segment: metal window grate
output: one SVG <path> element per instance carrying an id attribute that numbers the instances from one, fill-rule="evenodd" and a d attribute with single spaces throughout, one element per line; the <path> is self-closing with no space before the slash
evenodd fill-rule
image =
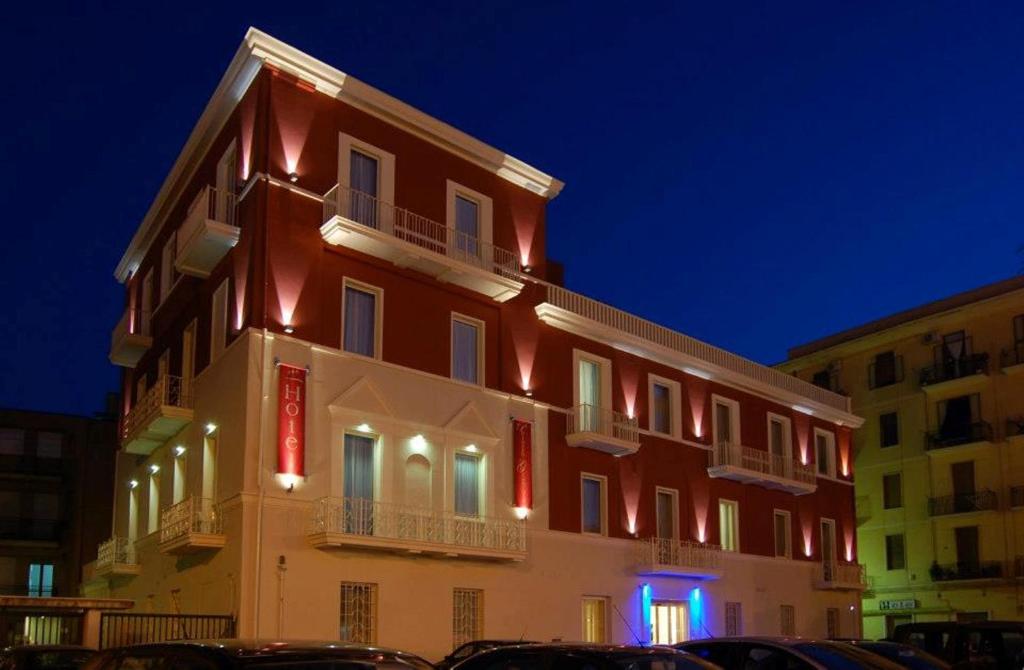
<path id="1" fill-rule="evenodd" d="M 453 594 L 453 648 L 457 648 L 465 643 L 483 638 L 483 591 L 478 589 L 455 588 Z"/>
<path id="2" fill-rule="evenodd" d="M 739 636 L 743 634 L 742 619 L 742 606 L 740 602 L 725 602 L 725 636 Z"/>
<path id="3" fill-rule="evenodd" d="M 344 582 L 341 585 L 341 603 L 339 637 L 340 641 L 364 644 L 376 644 L 377 584 Z"/>
<path id="4" fill-rule="evenodd" d="M 795 636 L 795 609 L 793 605 L 780 605 L 780 634 L 784 636 Z"/>

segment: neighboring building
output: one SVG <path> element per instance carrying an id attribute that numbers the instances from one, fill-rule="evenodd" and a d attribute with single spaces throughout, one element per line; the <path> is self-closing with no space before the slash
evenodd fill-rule
<path id="1" fill-rule="evenodd" d="M 898 623 L 913 621 L 997 619 L 1019 619 L 1024 611 L 1019 579 L 1024 578 L 1024 537 L 1020 523 L 1024 500 L 1024 399 L 1024 278 L 1017 277 L 908 310 L 790 350 L 790 360 L 779 367 L 833 390 L 849 394 L 865 425 L 855 436 L 855 456 L 859 555 L 866 565 L 871 586 L 865 600 L 865 635 L 880 638 Z"/>
<path id="2" fill-rule="evenodd" d="M 116 270 L 126 287 L 126 313 L 114 332 L 111 359 L 125 367 L 123 437 L 117 477 L 115 533 L 90 569 L 89 593 L 134 598 L 142 610 L 234 614 L 240 636 L 337 638 L 393 645 L 437 657 L 464 640 L 480 636 L 663 642 L 729 632 L 857 635 L 862 574 L 856 559 L 850 433 L 859 423 L 845 398 L 559 287 L 560 268 L 545 255 L 545 206 L 563 186 L 555 179 L 253 29 L 247 36 Z"/>
<path id="3" fill-rule="evenodd" d="M 117 419 L 117 399 L 110 395 L 107 412 L 92 417 L 0 408 L 0 592 L 4 595 L 37 596 L 77 596 L 83 566 L 93 558 L 97 542 L 110 535 L 111 529 L 115 456 L 118 446 Z"/>

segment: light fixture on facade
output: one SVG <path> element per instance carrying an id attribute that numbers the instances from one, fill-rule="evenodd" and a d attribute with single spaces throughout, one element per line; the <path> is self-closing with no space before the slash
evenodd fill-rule
<path id="1" fill-rule="evenodd" d="M 530 389 L 525 389 L 524 392 L 525 396 L 528 397 L 533 397 L 533 391 Z"/>
<path id="2" fill-rule="evenodd" d="M 292 183 L 296 183 L 298 179 L 298 176 L 296 172 L 290 172 L 288 176 L 290 182 Z"/>
<path id="3" fill-rule="evenodd" d="M 293 492 L 296 485 L 301 479 L 299 475 L 283 473 L 280 473 L 276 475 L 281 486 L 289 493 Z"/>
<path id="4" fill-rule="evenodd" d="M 366 423 L 362 423 L 356 426 L 356 430 L 362 433 L 368 433 L 372 432 L 371 427 Z"/>
<path id="5" fill-rule="evenodd" d="M 137 488 L 139 484 L 137 480 L 133 479 L 128 482 L 128 488 L 131 489 L 135 489 Z"/>
<path id="6" fill-rule="evenodd" d="M 160 466 L 156 464 L 151 464 L 149 467 L 150 473 L 154 475 L 158 473 L 160 470 Z"/>
<path id="7" fill-rule="evenodd" d="M 182 457 L 186 452 L 186 448 L 182 445 L 177 445 L 174 449 L 174 453 L 176 457 Z"/>
<path id="8" fill-rule="evenodd" d="M 523 507 L 514 507 L 514 513 L 517 519 L 524 520 L 528 517 L 530 512 L 529 508 Z"/>
<path id="9" fill-rule="evenodd" d="M 532 267 L 528 265 L 524 265 L 522 269 L 524 273 L 528 273 L 526 274 L 532 273 Z"/>
<path id="10" fill-rule="evenodd" d="M 425 450 L 427 445 L 427 442 L 423 435 L 417 434 L 410 439 L 410 445 L 413 450 L 414 451 L 419 453 Z"/>
<path id="11" fill-rule="evenodd" d="M 293 334 L 294 330 L 293 326 L 289 325 L 285 325 L 283 329 L 284 333 L 289 334 Z"/>
<path id="12" fill-rule="evenodd" d="M 207 435 L 212 435 L 217 429 L 217 425 L 213 423 L 206 423 L 205 430 Z"/>
<path id="13" fill-rule="evenodd" d="M 478 447 L 474 444 L 470 444 L 465 447 L 465 451 L 471 453 L 476 453 L 479 451 Z"/>

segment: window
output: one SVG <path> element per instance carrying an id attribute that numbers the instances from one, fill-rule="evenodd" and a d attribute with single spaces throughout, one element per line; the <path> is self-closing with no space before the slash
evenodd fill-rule
<path id="1" fill-rule="evenodd" d="M 589 643 L 605 643 L 607 639 L 607 597 L 584 597 L 582 603 L 582 627 L 583 631 L 582 640 Z"/>
<path id="2" fill-rule="evenodd" d="M 723 445 L 734 446 L 741 444 L 740 433 L 740 410 L 739 403 L 733 400 L 713 395 L 713 430 L 715 445 L 719 446 Z"/>
<path id="3" fill-rule="evenodd" d="M 478 589 L 455 588 L 453 592 L 453 649 L 471 641 L 481 639 L 483 635 L 483 591 Z"/>
<path id="4" fill-rule="evenodd" d="M 791 514 L 787 511 L 775 509 L 774 514 L 774 533 L 775 555 L 777 557 L 792 558 Z"/>
<path id="5" fill-rule="evenodd" d="M 784 604 L 780 606 L 780 634 L 784 636 L 795 636 L 795 609 L 793 605 L 788 605 Z"/>
<path id="6" fill-rule="evenodd" d="M 905 554 L 904 537 L 902 534 L 886 535 L 885 541 L 886 561 L 887 570 L 900 570 L 905 569 Z"/>
<path id="7" fill-rule="evenodd" d="M 153 533 L 159 530 L 160 520 L 160 474 L 157 472 L 151 474 L 149 480 L 148 507 L 148 516 L 147 533 Z"/>
<path id="8" fill-rule="evenodd" d="M 738 516 L 738 503 L 735 501 L 719 499 L 719 508 L 720 542 L 723 551 L 739 551 Z"/>
<path id="9" fill-rule="evenodd" d="M 869 367 L 869 388 L 873 389 L 880 388 L 892 385 L 902 381 L 903 376 L 902 371 L 902 362 L 901 357 L 896 356 L 893 351 L 886 351 L 876 355 Z"/>
<path id="10" fill-rule="evenodd" d="M 37 444 L 36 453 L 39 458 L 61 458 L 62 452 L 63 434 L 54 432 L 41 432 L 37 434 Z"/>
<path id="11" fill-rule="evenodd" d="M 374 644 L 376 640 L 377 596 L 377 584 L 367 583 L 343 582 L 341 586 L 341 602 L 339 640 L 345 642 L 361 644 Z"/>
<path id="12" fill-rule="evenodd" d="M 656 601 L 652 603 L 650 616 L 651 632 L 650 640 L 653 645 L 672 645 L 689 640 L 689 611 L 687 602 L 667 601 Z"/>
<path id="13" fill-rule="evenodd" d="M 897 412 L 890 412 L 879 415 L 880 439 L 880 444 L 881 448 L 885 448 L 898 445 L 899 443 L 899 424 Z"/>
<path id="14" fill-rule="evenodd" d="M 483 322 L 458 315 L 453 314 L 451 322 L 451 376 L 455 379 L 475 384 L 481 384 L 483 380 L 483 340 L 484 326 Z"/>
<path id="15" fill-rule="evenodd" d="M 649 405 L 649 429 L 653 432 L 680 438 L 681 426 L 681 406 L 680 402 L 681 388 L 678 382 L 659 377 L 655 375 L 649 375 L 648 389 Z"/>
<path id="16" fill-rule="evenodd" d="M 224 350 L 226 346 L 227 328 L 228 282 L 226 278 L 214 292 L 212 302 L 210 362 L 216 360 Z"/>
<path id="17" fill-rule="evenodd" d="M 447 228 L 454 231 L 455 238 L 449 248 L 449 254 L 453 254 L 458 258 L 471 263 L 477 263 L 488 260 L 493 233 L 493 200 L 487 196 L 449 180 L 446 185 L 446 200 L 447 204 L 446 223 Z"/>
<path id="18" fill-rule="evenodd" d="M 162 251 L 160 285 L 160 302 L 162 303 L 167 297 L 178 278 L 178 273 L 175 265 L 177 246 L 177 241 L 176 232 L 172 232 L 165 244 Z"/>
<path id="19" fill-rule="evenodd" d="M 606 478 L 594 475 L 584 474 L 581 479 L 582 485 L 582 533 L 605 534 L 606 530 L 605 520 L 606 516 L 605 508 L 606 502 Z"/>
<path id="20" fill-rule="evenodd" d="M 894 509 L 902 507 L 902 480 L 901 473 L 884 474 L 882 479 L 883 489 L 883 509 Z"/>
<path id="21" fill-rule="evenodd" d="M 379 226 L 378 216 L 379 182 L 379 167 L 377 158 L 354 149 L 350 153 L 350 198 L 348 212 L 348 218 L 361 224 L 375 228 Z"/>
<path id="22" fill-rule="evenodd" d="M 792 458 L 791 422 L 789 418 L 773 413 L 768 413 L 768 441 L 769 451 L 776 460 L 776 463 L 780 462 L 784 464 L 788 463 Z"/>
<path id="23" fill-rule="evenodd" d="M 218 437 L 217 433 L 212 433 L 204 436 L 203 441 L 202 468 L 202 485 L 201 489 L 203 498 L 214 501 L 216 497 L 218 480 L 217 473 L 217 447 Z"/>
<path id="24" fill-rule="evenodd" d="M 28 596 L 49 597 L 53 596 L 54 568 L 53 564 L 47 564 L 33 563 L 29 565 L 28 580 Z"/>
<path id="25" fill-rule="evenodd" d="M 824 389 L 831 390 L 831 375 L 830 371 L 826 369 L 814 373 L 812 377 L 812 384 Z"/>
<path id="26" fill-rule="evenodd" d="M 24 453 L 25 431 L 21 429 L 14 429 L 6 428 L 0 430 L 0 455 L 21 455 Z"/>
<path id="27" fill-rule="evenodd" d="M 394 155 L 345 133 L 339 133 L 338 181 L 340 186 L 339 193 L 339 213 L 351 220 L 370 227 L 386 230 L 391 228 L 391 207 L 395 200 L 395 159 Z"/>
<path id="28" fill-rule="evenodd" d="M 827 608 L 826 613 L 826 617 L 827 639 L 837 639 L 840 635 L 839 608 Z"/>
<path id="29" fill-rule="evenodd" d="M 678 501 L 678 494 L 677 490 L 658 487 L 656 491 L 656 517 L 657 537 L 663 539 L 676 539 L 678 535 L 678 523 L 677 519 Z"/>
<path id="30" fill-rule="evenodd" d="M 835 453 L 835 437 L 833 433 L 816 428 L 814 433 L 815 435 L 815 450 L 817 472 L 819 476 L 835 477 L 836 472 Z"/>
<path id="31" fill-rule="evenodd" d="M 475 517 L 480 515 L 479 503 L 480 471 L 480 459 L 472 455 L 459 453 L 455 455 L 454 501 L 455 513 L 459 515 Z"/>
<path id="32" fill-rule="evenodd" d="M 725 602 L 725 636 L 739 636 L 743 634 L 742 617 L 742 606 L 740 602 Z"/>
<path id="33" fill-rule="evenodd" d="M 343 347 L 345 351 L 369 357 L 379 357 L 380 303 L 381 293 L 378 289 L 345 280 L 343 303 Z"/>
<path id="34" fill-rule="evenodd" d="M 576 432 L 602 432 L 604 410 L 611 409 L 611 361 L 579 350 L 574 350 L 574 398 L 577 411 L 575 418 L 576 424 Z"/>
<path id="35" fill-rule="evenodd" d="M 187 471 L 187 453 L 184 447 L 179 445 L 175 448 L 173 464 L 172 499 L 172 504 L 176 504 L 182 501 L 185 496 L 185 486 Z"/>

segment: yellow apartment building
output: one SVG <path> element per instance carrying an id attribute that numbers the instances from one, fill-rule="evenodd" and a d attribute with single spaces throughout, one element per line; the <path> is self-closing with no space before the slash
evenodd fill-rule
<path id="1" fill-rule="evenodd" d="M 901 312 L 791 349 L 788 360 L 778 367 L 799 377 L 851 397 L 853 412 L 866 420 L 854 436 L 858 556 L 866 566 L 869 586 L 863 601 L 864 637 L 881 638 L 900 622 L 1024 618 L 1024 359 L 1024 277 L 1016 277 Z"/>

